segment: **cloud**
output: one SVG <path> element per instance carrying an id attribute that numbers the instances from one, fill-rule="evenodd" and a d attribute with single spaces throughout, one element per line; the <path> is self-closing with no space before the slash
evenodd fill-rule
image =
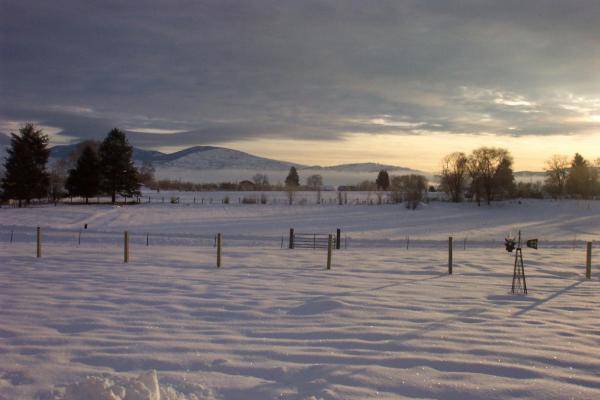
<path id="1" fill-rule="evenodd" d="M 114 125 L 129 131 L 132 142 L 142 147 L 165 147 L 223 143 L 260 138 L 316 140 L 340 140 L 355 133 L 413 135 L 456 133 L 511 135 L 549 135 L 574 133 L 599 129 L 593 115 L 600 115 L 596 97 L 600 90 L 600 50 L 596 40 L 600 35 L 600 3 L 593 1 L 556 2 L 552 1 L 463 1 L 459 2 L 385 1 L 369 7 L 354 1 L 169 2 L 111 1 L 96 3 L 61 0 L 49 3 L 29 0 L 5 1 L 0 4 L 0 120 L 5 121 L 32 121 L 62 130 L 59 135 L 84 139 L 103 137 Z"/>

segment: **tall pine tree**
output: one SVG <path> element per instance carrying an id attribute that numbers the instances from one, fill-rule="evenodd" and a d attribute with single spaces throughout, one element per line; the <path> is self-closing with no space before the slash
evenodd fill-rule
<path id="1" fill-rule="evenodd" d="M 138 195 L 140 186 L 138 172 L 132 160 L 133 148 L 128 142 L 125 133 L 115 127 L 108 134 L 99 147 L 99 152 L 101 176 L 101 187 L 103 191 L 111 195 L 112 204 L 116 202 L 116 195 L 127 196 L 131 196 Z"/>
<path id="2" fill-rule="evenodd" d="M 388 172 L 385 170 L 380 170 L 376 179 L 376 184 L 378 189 L 382 190 L 386 190 L 389 188 L 390 184 L 390 180 Z"/>
<path id="3" fill-rule="evenodd" d="M 35 128 L 33 124 L 28 123 L 19 130 L 19 135 L 11 133 L 10 148 L 7 149 L 8 156 L 4 164 L 5 170 L 5 175 L 2 181 L 3 197 L 6 199 L 17 199 L 20 208 L 24 200 L 28 205 L 32 198 L 41 198 L 46 196 L 49 184 L 49 175 L 46 169 L 46 164 L 49 156 L 48 141 L 48 136 L 43 134 L 41 130 Z"/>
<path id="4" fill-rule="evenodd" d="M 290 169 L 289 173 L 285 180 L 285 186 L 288 187 L 292 187 L 296 188 L 300 185 L 300 181 L 298 173 L 295 167 L 293 165 Z"/>
<path id="5" fill-rule="evenodd" d="M 83 150 L 77 161 L 75 168 L 70 170 L 66 183 L 66 188 L 71 196 L 80 196 L 85 198 L 85 203 L 88 204 L 89 198 L 97 195 L 100 190 L 100 162 L 97 155 L 92 146 L 88 145 Z"/>
<path id="6" fill-rule="evenodd" d="M 571 162 L 571 167 L 568 174 L 566 182 L 566 189 L 568 194 L 574 197 L 588 198 L 592 193 L 593 183 L 592 172 L 589 163 L 577 152 Z"/>

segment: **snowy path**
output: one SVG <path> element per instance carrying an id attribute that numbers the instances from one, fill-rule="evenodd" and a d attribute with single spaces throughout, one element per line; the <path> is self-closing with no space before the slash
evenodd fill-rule
<path id="1" fill-rule="evenodd" d="M 215 270 L 212 248 L 157 246 L 133 246 L 131 264 L 123 265 L 119 246 L 67 245 L 46 246 L 42 260 L 31 258 L 31 244 L 1 244 L 0 256 L 0 399 L 51 398 L 49 392 L 91 374 L 135 376 L 146 370 L 157 369 L 160 382 L 187 394 L 195 393 L 201 398 L 238 399 L 397 399 L 401 398 L 480 399 L 533 398 L 546 399 L 591 399 L 600 397 L 600 276 L 596 268 L 592 282 L 584 280 L 582 251 L 552 250 L 525 253 L 530 296 L 520 297 L 508 296 L 513 260 L 502 250 L 455 252 L 455 275 L 446 275 L 446 253 L 442 250 L 350 250 L 335 252 L 333 269 L 325 272 L 323 252 L 225 247 L 224 268 Z"/>

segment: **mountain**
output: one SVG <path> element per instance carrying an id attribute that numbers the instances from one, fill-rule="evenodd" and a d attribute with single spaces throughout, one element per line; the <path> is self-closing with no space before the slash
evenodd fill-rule
<path id="1" fill-rule="evenodd" d="M 412 173 L 422 173 L 422 171 L 418 171 L 413 169 L 397 166 L 384 164 L 368 162 L 369 163 L 357 163 L 343 164 L 331 166 L 324 167 L 318 166 L 312 166 L 305 169 L 314 170 L 335 171 L 352 172 L 364 172 L 377 173 L 382 170 L 385 170 L 389 172 L 403 173 L 407 174 Z"/>
<path id="2" fill-rule="evenodd" d="M 298 164 L 259 157 L 240 151 L 217 147 L 203 146 L 197 146 L 174 153 L 166 155 L 156 162 L 158 166 L 194 169 L 247 169 L 259 171 L 264 170 L 289 170 L 290 166 L 303 167 Z"/>
<path id="3" fill-rule="evenodd" d="M 135 163 L 140 165 L 144 162 L 151 162 L 155 168 L 157 179 L 178 179 L 199 182 L 216 182 L 229 181 L 234 182 L 252 178 L 258 172 L 267 174 L 272 183 L 283 182 L 291 166 L 295 166 L 299 171 L 302 181 L 311 174 L 320 174 L 327 185 L 340 185 L 355 184 L 365 180 L 374 180 L 378 172 L 383 169 L 393 175 L 408 174 L 422 174 L 432 181 L 437 181 L 433 174 L 400 166 L 368 162 L 364 163 L 354 163 L 329 166 L 312 166 L 255 156 L 241 151 L 215 146 L 196 146 L 172 153 L 165 153 L 158 151 L 141 149 L 134 147 L 133 156 Z M 78 143 L 67 145 L 59 145 L 51 148 L 50 162 L 67 157 L 75 148 Z M 542 181 L 545 176 L 544 172 L 532 171 L 519 171 L 514 174 L 518 181 Z M 3 162 L 10 139 L 5 135 L 0 134 L 0 162 Z"/>
<path id="4" fill-rule="evenodd" d="M 258 172 L 267 174 L 272 183 L 283 182 L 290 168 L 294 166 L 299 170 L 302 180 L 313 174 L 321 174 L 328 185 L 354 184 L 367 179 L 373 180 L 380 169 L 386 169 L 391 173 L 402 174 L 422 172 L 403 167 L 373 163 L 365 163 L 345 164 L 333 166 L 312 166 L 255 156 L 241 151 L 221 147 L 209 146 L 196 146 L 169 154 L 158 151 L 145 150 L 134 147 L 133 157 L 135 162 L 139 165 L 146 161 L 152 162 L 158 179 L 178 179 L 199 182 L 239 181 L 252 178 Z M 51 148 L 51 162 L 66 157 L 76 148 L 77 144 L 55 146 Z"/>

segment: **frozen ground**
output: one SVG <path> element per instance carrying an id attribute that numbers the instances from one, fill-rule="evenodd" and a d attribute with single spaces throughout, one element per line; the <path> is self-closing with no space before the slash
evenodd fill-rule
<path id="1" fill-rule="evenodd" d="M 290 206 L 283 204 L 268 205 L 218 204 L 192 204 L 189 197 L 184 197 L 188 202 L 183 204 L 155 203 L 118 207 L 108 205 L 94 206 L 67 206 L 16 209 L 0 208 L 0 242 L 7 240 L 12 229 L 17 236 L 33 232 L 34 226 L 42 226 L 46 231 L 77 232 L 87 223 L 89 232 L 122 233 L 124 229 L 141 236 L 150 233 L 157 241 L 161 238 L 211 237 L 219 231 L 231 239 L 260 239 L 278 246 L 282 234 L 287 234 L 290 228 L 295 228 L 297 232 L 324 233 L 340 228 L 344 234 L 368 246 L 399 245 L 408 236 L 413 239 L 445 241 L 450 234 L 458 240 L 479 241 L 501 240 L 509 233 L 522 229 L 526 236 L 555 242 L 562 241 L 570 244 L 575 240 L 598 240 L 600 236 L 600 201 L 550 201 L 528 200 L 496 203 L 479 207 L 472 203 L 455 204 L 440 202 L 425 204 L 415 211 L 405 209 L 402 204 L 376 205 L 303 205 Z M 223 192 L 209 192 L 211 196 L 222 196 Z"/>
<path id="2" fill-rule="evenodd" d="M 145 205 L 129 207 L 55 207 L 0 211 L 0 399 L 59 399 L 70 384 L 83 381 L 89 375 L 120 382 L 155 368 L 166 399 L 355 399 L 378 398 L 498 399 L 517 398 L 560 399 L 592 399 L 600 397 L 600 273 L 594 266 L 592 280 L 584 280 L 584 252 L 581 244 L 525 251 L 529 296 L 509 296 L 513 259 L 501 248 L 456 246 L 454 275 L 447 276 L 447 256 L 443 241 L 450 234 L 501 240 L 508 230 L 521 229 L 554 243 L 577 234 L 583 241 L 599 238 L 599 205 L 595 203 L 526 202 L 522 204 L 503 203 L 490 208 L 433 203 L 414 213 L 395 206 L 241 206 Z M 278 241 L 257 241 L 258 236 L 277 238 L 291 226 L 312 231 L 328 231 L 339 226 L 361 245 L 334 252 L 332 270 L 326 271 L 323 250 L 280 250 Z M 220 230 L 225 234 L 223 268 L 216 270 L 213 244 L 190 235 L 211 235 Z M 131 262 L 123 265 L 120 232 L 125 228 L 139 233 L 131 248 Z M 31 232 L 38 223 L 45 230 L 43 258 L 35 259 Z M 383 238 L 401 239 L 408 233 L 431 245 L 406 249 Z M 86 221 L 91 226 L 77 246 L 76 234 Z M 145 246 L 145 231 L 153 232 L 151 246 Z M 9 231 L 15 232 L 12 245 L 7 240 Z M 242 235 L 237 240 L 227 241 L 234 234 Z"/>

